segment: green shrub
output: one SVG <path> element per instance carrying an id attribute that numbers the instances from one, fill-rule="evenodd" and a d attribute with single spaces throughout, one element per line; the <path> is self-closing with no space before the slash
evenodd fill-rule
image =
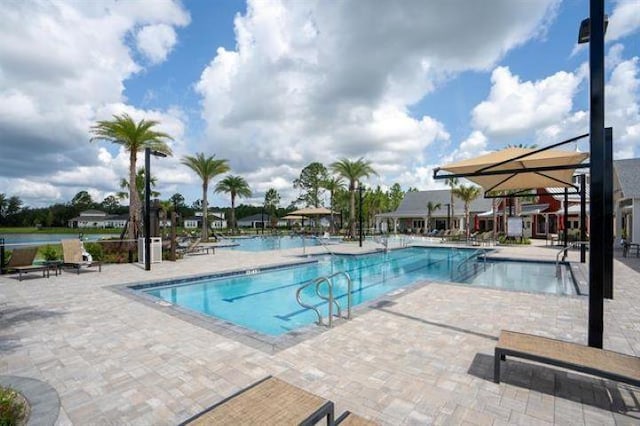
<path id="1" fill-rule="evenodd" d="M 16 425 L 23 419 L 26 414 L 26 406 L 19 398 L 19 394 L 15 391 L 9 388 L 0 387 L 0 425 Z"/>
<path id="2" fill-rule="evenodd" d="M 60 255 L 59 250 L 54 247 L 55 246 L 50 245 L 46 245 L 45 247 L 40 249 L 40 253 L 44 259 L 44 260 L 49 261 L 54 261 L 59 259 Z"/>
<path id="3" fill-rule="evenodd" d="M 104 251 L 102 245 L 99 243 L 84 243 L 85 250 L 92 256 L 93 260 L 100 261 L 104 260 Z"/>

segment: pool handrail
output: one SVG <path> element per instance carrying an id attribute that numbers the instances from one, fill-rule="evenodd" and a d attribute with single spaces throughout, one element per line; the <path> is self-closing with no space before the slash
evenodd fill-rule
<path id="1" fill-rule="evenodd" d="M 316 314 L 318 318 L 317 323 L 319 325 L 324 325 L 321 314 L 315 306 L 304 303 L 301 298 L 301 292 L 307 287 L 314 284 L 314 280 L 311 280 L 299 287 L 296 292 L 296 299 L 300 306 L 309 309 L 313 310 Z"/>
<path id="2" fill-rule="evenodd" d="M 568 250 L 577 246 L 588 245 L 590 241 L 575 241 L 570 243 L 566 247 L 562 247 L 558 252 L 557 251 L 555 264 L 556 268 L 556 276 L 559 277 L 560 275 L 560 261 L 565 262 L 567 257 Z M 561 254 L 563 255 L 561 261 L 560 258 Z"/>

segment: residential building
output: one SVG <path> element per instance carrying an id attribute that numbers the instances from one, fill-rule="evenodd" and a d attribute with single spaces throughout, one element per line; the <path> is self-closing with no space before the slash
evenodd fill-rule
<path id="1" fill-rule="evenodd" d="M 78 217 L 68 220 L 68 226 L 72 228 L 122 228 L 125 226 L 128 219 L 128 215 L 110 215 L 105 212 L 98 210 L 88 210 L 80 212 Z"/>
<path id="2" fill-rule="evenodd" d="M 617 160 L 613 162 L 614 168 L 614 211 L 616 220 L 615 223 L 615 235 L 618 240 L 623 237 L 629 242 L 640 243 L 640 158 L 633 159 Z"/>

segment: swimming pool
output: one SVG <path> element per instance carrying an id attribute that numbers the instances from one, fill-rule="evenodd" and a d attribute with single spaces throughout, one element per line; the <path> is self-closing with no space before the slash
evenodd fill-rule
<path id="1" fill-rule="evenodd" d="M 317 238 L 305 237 L 304 239 L 299 236 L 265 236 L 267 237 L 259 236 L 255 237 L 229 238 L 236 245 L 222 248 L 233 250 L 250 251 L 254 252 L 258 251 L 277 250 L 281 250 L 314 246 L 321 245 L 321 241 Z"/>
<path id="2" fill-rule="evenodd" d="M 497 268 L 495 273 L 490 273 L 499 262 L 478 262 L 470 258 L 478 250 L 414 247 L 359 256 L 339 255 L 329 255 L 317 256 L 317 262 L 291 267 L 285 267 L 261 272 L 251 271 L 221 278 L 207 278 L 177 283 L 159 283 L 159 287 L 141 288 L 143 292 L 178 306 L 219 318 L 264 334 L 277 336 L 314 323 L 317 318 L 313 311 L 302 307 L 296 301 L 296 290 L 310 280 L 340 271 L 347 271 L 352 280 L 352 301 L 355 306 L 406 286 L 423 280 L 450 281 L 478 285 L 491 286 L 491 280 L 505 271 Z M 541 276 L 541 286 L 533 291 L 530 285 L 536 280 L 529 277 L 525 291 L 549 292 L 558 293 L 568 287 L 563 281 L 555 278 L 555 268 L 553 264 L 522 262 L 509 262 L 509 266 L 518 264 L 517 275 L 513 280 L 504 280 L 499 283 L 517 284 L 521 277 Z M 316 295 L 314 287 L 309 285 L 302 293 L 303 301 L 316 307 L 326 319 L 328 310 L 327 303 Z M 334 295 L 342 307 L 346 306 L 346 279 L 339 279 L 334 282 Z M 548 283 L 555 279 L 555 286 Z"/>

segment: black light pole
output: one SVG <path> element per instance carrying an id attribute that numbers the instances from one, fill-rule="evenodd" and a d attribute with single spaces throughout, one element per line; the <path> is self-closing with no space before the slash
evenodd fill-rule
<path id="1" fill-rule="evenodd" d="M 580 255 L 580 262 L 585 264 L 586 260 L 586 246 L 584 243 L 586 241 L 586 180 L 586 176 L 584 173 L 580 175 L 580 241 L 584 244 L 581 244 Z"/>
<path id="2" fill-rule="evenodd" d="M 590 18 L 582 21 L 579 34 L 578 43 L 589 43 L 590 99 L 590 219 L 589 295 L 588 342 L 590 347 L 603 348 L 603 307 L 604 286 L 607 279 L 605 275 L 609 269 L 606 265 L 610 261 L 605 257 L 610 253 L 604 245 L 613 243 L 606 240 L 606 217 L 612 213 L 606 211 L 605 199 L 607 191 L 612 193 L 606 174 L 608 157 L 605 142 L 604 115 L 605 111 L 604 58 L 604 43 L 605 25 L 604 0 L 590 0 Z"/>
<path id="3" fill-rule="evenodd" d="M 261 219 L 262 235 L 264 235 L 264 230 L 265 226 L 264 221 L 264 205 L 262 206 L 261 215 Z"/>
<path id="4" fill-rule="evenodd" d="M 144 248 L 145 270 L 151 270 L 151 253 L 150 218 L 150 204 L 151 182 L 150 174 L 151 176 L 150 159 L 151 155 L 159 157 L 166 157 L 167 155 L 158 151 L 154 151 L 149 148 L 145 148 L 145 203 L 144 226 L 144 236 L 145 234 Z"/>
<path id="5" fill-rule="evenodd" d="M 363 211 L 362 207 L 363 203 L 363 192 L 364 188 L 361 183 L 358 188 L 359 194 L 359 247 L 362 247 L 363 243 Z"/>

